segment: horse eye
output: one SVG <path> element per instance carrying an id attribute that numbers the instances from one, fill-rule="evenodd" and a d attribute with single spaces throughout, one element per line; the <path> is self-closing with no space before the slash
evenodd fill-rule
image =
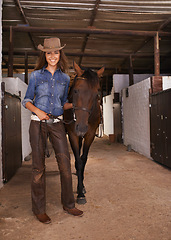
<path id="1" fill-rule="evenodd" d="M 78 90 L 76 89 L 74 89 L 74 93 L 77 94 L 78 92 Z"/>

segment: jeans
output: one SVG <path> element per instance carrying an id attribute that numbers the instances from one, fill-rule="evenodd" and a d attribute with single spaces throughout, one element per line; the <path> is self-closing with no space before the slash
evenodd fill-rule
<path id="1" fill-rule="evenodd" d="M 30 138 L 30 142 L 32 150 L 32 177 L 31 188 L 32 206 L 32 210 L 34 214 L 42 214 L 46 212 L 46 193 L 45 170 L 45 151 L 47 139 L 47 134 L 48 134 L 54 150 L 59 169 L 60 173 L 61 187 L 61 202 L 65 207 L 70 208 L 75 208 L 75 203 L 72 186 L 72 179 L 70 159 L 70 153 L 69 155 L 67 140 L 64 126 L 62 122 L 55 123 L 51 124 L 47 124 L 44 122 L 36 121 L 32 120 L 30 124 L 30 130 L 29 128 Z"/>

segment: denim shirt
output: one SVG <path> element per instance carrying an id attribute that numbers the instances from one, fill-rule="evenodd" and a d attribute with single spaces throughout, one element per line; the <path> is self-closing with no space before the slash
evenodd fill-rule
<path id="1" fill-rule="evenodd" d="M 53 76 L 52 75 L 44 66 L 42 69 L 32 72 L 31 75 L 28 87 L 23 102 L 22 100 L 22 105 L 26 108 L 25 106 L 27 102 L 30 102 L 35 106 L 41 110 L 45 112 L 54 116 L 59 116 L 63 114 L 63 107 L 64 105 L 67 101 L 68 91 L 70 80 L 69 76 L 68 75 L 64 73 L 59 69 L 56 70 Z"/>

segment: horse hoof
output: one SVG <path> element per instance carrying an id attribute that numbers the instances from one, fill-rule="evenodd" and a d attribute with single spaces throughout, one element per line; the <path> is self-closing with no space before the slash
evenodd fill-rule
<path id="1" fill-rule="evenodd" d="M 84 197 L 77 197 L 76 203 L 77 202 L 79 204 L 83 204 L 87 203 L 86 198 Z"/>
<path id="2" fill-rule="evenodd" d="M 86 192 L 86 190 L 84 186 L 82 192 L 84 195 Z M 77 189 L 77 194 L 79 194 L 79 191 Z"/>

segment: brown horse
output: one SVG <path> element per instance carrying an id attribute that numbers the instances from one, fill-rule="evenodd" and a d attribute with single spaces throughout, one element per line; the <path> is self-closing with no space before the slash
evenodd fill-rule
<path id="1" fill-rule="evenodd" d="M 78 194 L 77 199 L 77 203 L 82 204 L 86 204 L 85 192 L 85 188 L 83 183 L 84 177 L 84 171 L 87 160 L 89 149 L 94 139 L 96 132 L 96 130 L 100 122 L 101 117 L 99 101 L 98 102 L 99 77 L 104 73 L 104 67 L 97 71 L 97 73 L 89 69 L 87 70 L 82 70 L 74 61 L 74 68 L 77 74 L 71 87 L 69 94 L 68 100 L 73 103 L 73 109 L 66 110 L 64 113 L 64 121 L 71 123 L 66 125 L 67 133 L 68 133 L 69 139 L 75 158 L 75 164 L 76 172 L 78 179 L 77 192 Z"/>

